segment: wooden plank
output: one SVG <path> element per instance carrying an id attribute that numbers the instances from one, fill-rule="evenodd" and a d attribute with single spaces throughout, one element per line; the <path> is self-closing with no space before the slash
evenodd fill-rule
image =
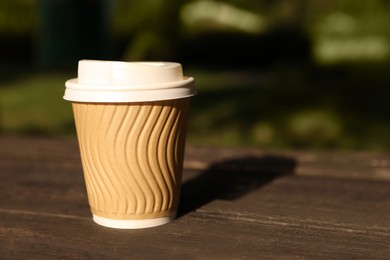
<path id="1" fill-rule="evenodd" d="M 117 230 L 101 227 L 92 222 L 88 207 L 77 144 L 74 139 L 66 140 L 39 138 L 11 138 L 0 137 L 0 219 L 0 254 L 9 259 L 84 259 L 88 258 L 109 259 L 114 258 L 163 259 L 184 258 L 207 259 L 311 258 L 356 258 L 387 259 L 390 254 L 390 183 L 385 175 L 377 174 L 378 169 L 386 172 L 388 168 L 385 154 L 357 153 L 267 152 L 254 149 L 234 149 L 195 147 L 189 145 L 179 218 L 167 225 L 151 229 L 137 230 Z"/>
<path id="2" fill-rule="evenodd" d="M 232 200 L 221 200 L 216 197 L 206 204 L 184 215 L 170 224 L 155 229 L 136 231 L 119 231 L 100 227 L 92 223 L 85 205 L 74 212 L 65 210 L 67 202 L 60 202 L 58 211 L 54 211 L 52 203 L 45 202 L 43 198 L 46 192 L 37 190 L 38 197 L 43 207 L 38 209 L 36 204 L 31 204 L 31 196 L 25 196 L 27 204 L 17 210 L 0 210 L 0 253 L 11 256 L 54 259 L 59 256 L 66 258 L 83 258 L 94 257 L 101 258 L 120 257 L 126 255 L 137 255 L 137 258 L 153 259 L 156 255 L 168 258 L 181 257 L 198 257 L 254 259 L 258 256 L 269 257 L 326 257 L 330 255 L 341 257 L 361 257 L 368 256 L 385 260 L 389 252 L 390 230 L 388 223 L 389 210 L 388 189 L 382 187 L 389 183 L 357 181 L 353 184 L 348 181 L 330 180 L 285 175 L 267 184 Z M 361 196 L 366 197 L 363 207 L 356 207 Z M 186 197 L 181 203 L 191 203 L 188 199 L 195 199 Z M 349 195 L 336 200 L 348 190 Z M 206 187 L 197 186 L 204 192 Z M 30 207 L 29 211 L 20 210 Z M 371 205 L 376 200 L 380 201 Z"/>
<path id="3" fill-rule="evenodd" d="M 9 159 L 18 160 L 52 160 L 75 159 L 79 159 L 79 154 L 77 140 L 74 138 L 64 138 L 62 139 L 58 138 L 34 137 L 14 136 L 0 136 L 0 158 L 4 160 L 5 158 Z"/>
<path id="4" fill-rule="evenodd" d="M 295 161 L 295 166 L 294 173 L 298 175 L 309 176 L 325 176 L 335 178 L 363 179 L 390 180 L 390 154 L 386 153 L 336 151 L 332 152 L 306 151 L 265 151 L 254 148 L 230 148 L 187 145 L 185 161 L 185 168 L 205 171 L 211 166 L 215 164 L 249 158 L 279 157 L 281 159 L 289 159 Z M 20 137 L 0 136 L 0 167 L 4 167 L 8 166 L 13 167 L 18 164 L 24 162 L 32 162 L 41 164 L 57 164 L 66 165 L 69 167 L 79 167 L 80 161 L 77 140 L 73 138 L 57 139 Z"/>
<path id="5" fill-rule="evenodd" d="M 386 153 L 357 151 L 293 151 L 281 150 L 275 151 L 244 147 L 228 148 L 201 146 L 188 146 L 186 152 L 186 157 L 185 166 L 189 168 L 205 170 L 211 165 L 223 162 L 232 162 L 247 158 L 279 158 L 282 160 L 291 160 L 295 161 L 295 166 L 294 173 L 298 175 L 309 176 L 323 176 L 336 178 L 340 178 L 390 180 L 390 154 Z"/>
<path id="6" fill-rule="evenodd" d="M 2 213 L 0 229 L 0 253 L 8 259 L 18 258 L 39 259 L 121 259 L 125 258 L 148 259 L 237 259 L 280 258 L 332 258 L 387 259 L 390 252 L 389 241 L 390 237 L 388 233 L 374 232 L 370 233 L 344 230 L 319 225 L 290 222 L 280 222 L 264 218 L 248 219 L 244 217 L 215 215 L 211 217 L 210 213 L 198 212 L 189 214 L 169 224 L 151 229 L 137 230 L 115 230 L 97 226 L 90 219 L 76 218 L 66 218 L 51 215 L 41 216 L 22 214 Z"/>
<path id="7" fill-rule="evenodd" d="M 371 232 L 381 232 L 390 234 L 390 183 L 373 181 L 351 181 L 327 179 L 312 177 L 287 176 L 277 179 L 267 185 L 233 200 L 212 200 L 196 210 L 210 215 L 227 214 L 241 216 L 248 219 L 265 218 L 281 222 L 312 223 L 319 225 L 339 227 L 344 230 L 365 230 L 367 234 Z"/>

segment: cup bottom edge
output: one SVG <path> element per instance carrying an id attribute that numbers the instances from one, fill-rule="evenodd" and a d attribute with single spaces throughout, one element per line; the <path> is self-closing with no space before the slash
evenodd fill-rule
<path id="1" fill-rule="evenodd" d="M 175 213 L 165 217 L 148 219 L 136 220 L 125 220 L 111 219 L 98 216 L 94 214 L 93 215 L 93 221 L 99 225 L 111 228 L 122 229 L 138 229 L 154 227 L 169 223 L 170 222 L 175 219 L 176 215 L 176 213 Z"/>

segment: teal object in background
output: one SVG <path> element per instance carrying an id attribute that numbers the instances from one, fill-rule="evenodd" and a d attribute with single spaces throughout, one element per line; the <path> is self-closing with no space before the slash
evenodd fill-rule
<path id="1" fill-rule="evenodd" d="M 49 67 L 64 67 L 73 66 L 79 59 L 104 59 L 109 58 L 109 44 L 108 39 L 110 18 L 110 5 L 111 1 L 103 0 L 92 1 L 84 0 L 62 0 L 58 1 L 40 0 L 38 10 L 39 14 L 38 33 L 36 41 L 36 54 L 35 61 L 38 66 Z"/>

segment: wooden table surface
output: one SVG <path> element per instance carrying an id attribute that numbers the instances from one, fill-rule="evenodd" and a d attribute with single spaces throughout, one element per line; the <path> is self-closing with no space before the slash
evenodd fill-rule
<path id="1" fill-rule="evenodd" d="M 0 143 L 0 259 L 281 259 L 390 259 L 390 154 L 360 152 L 265 151 L 249 148 L 228 148 L 187 146 L 181 203 L 178 219 L 159 227 L 139 230 L 119 230 L 102 227 L 92 221 L 87 200 L 77 143 L 76 139 L 53 139 L 47 138 L 7 137 L 2 136 Z"/>

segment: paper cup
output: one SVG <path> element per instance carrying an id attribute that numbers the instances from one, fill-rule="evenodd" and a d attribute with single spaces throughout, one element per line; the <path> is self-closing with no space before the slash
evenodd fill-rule
<path id="1" fill-rule="evenodd" d="M 180 63 L 133 63 L 102 61 L 80 61 L 78 78 L 66 82 L 66 91 L 63 98 L 72 102 L 87 192 L 94 221 L 101 225 L 114 228 L 144 228 L 165 224 L 175 218 L 179 201 L 185 142 L 187 114 L 189 103 L 189 97 L 195 94 L 192 78 L 183 78 Z"/>

